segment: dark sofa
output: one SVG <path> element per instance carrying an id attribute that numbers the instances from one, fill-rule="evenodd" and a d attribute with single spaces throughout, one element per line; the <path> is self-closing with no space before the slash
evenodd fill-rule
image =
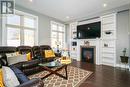
<path id="1" fill-rule="evenodd" d="M 44 50 L 51 50 L 51 47 L 47 45 L 42 45 L 40 46 L 32 46 L 34 47 L 26 46 L 21 46 L 15 47 L 3 46 L 5 47 L 1 46 L 0 49 L 0 53 L 2 56 L 0 59 L 0 64 L 6 66 L 8 66 L 8 62 L 4 63 L 6 62 L 2 62 L 4 61 L 2 60 L 7 61 L 6 53 L 10 53 L 18 51 L 19 53 L 24 54 L 30 52 L 31 52 L 32 60 L 30 61 L 21 62 L 11 65 L 10 67 L 14 72 L 19 80 L 21 84 L 21 85 L 17 87 L 33 87 L 31 86 L 36 87 L 34 86 L 39 87 L 43 87 L 43 83 L 42 80 L 38 79 L 34 79 L 30 80 L 26 77 L 29 75 L 31 75 L 38 72 L 42 71 L 38 65 L 41 62 L 47 62 L 52 61 L 55 59 L 53 58 L 43 58 L 45 57 Z M 56 56 L 60 57 L 61 55 L 56 53 Z"/>
<path id="2" fill-rule="evenodd" d="M 13 70 L 17 77 L 20 83 L 22 83 L 17 87 L 43 87 L 44 85 L 43 81 L 39 79 L 35 79 L 29 80 L 27 76 L 26 76 L 24 72 L 22 72 L 23 68 L 22 65 L 23 67 L 25 63 L 25 65 L 30 63 L 32 61 L 27 62 L 29 63 L 25 62 L 21 62 L 16 64 L 14 64 L 10 66 L 9 67 Z M 15 47 L 11 47 L 7 46 L 9 47 L 2 47 L 4 46 L 0 47 L 0 56 L 1 54 L 0 62 L 1 66 L 4 65 L 4 66 L 8 66 L 7 57 L 6 58 L 6 53 L 12 53 L 17 51 L 17 48 Z M 34 60 L 32 62 L 36 61 L 38 60 Z"/>

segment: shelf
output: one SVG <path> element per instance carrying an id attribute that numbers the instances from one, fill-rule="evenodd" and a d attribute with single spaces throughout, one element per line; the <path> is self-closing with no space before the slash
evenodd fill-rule
<path id="1" fill-rule="evenodd" d="M 104 58 L 108 58 L 112 59 L 116 56 L 114 54 L 110 54 L 106 53 L 101 56 Z"/>
<path id="2" fill-rule="evenodd" d="M 106 41 L 115 40 L 117 39 L 115 38 L 102 38 L 102 40 Z"/>
<path id="3" fill-rule="evenodd" d="M 112 60 L 114 61 L 115 60 L 111 57 L 102 56 L 104 60 L 105 59 Z"/>
<path id="4" fill-rule="evenodd" d="M 108 41 L 112 40 L 116 40 L 116 36 L 115 38 L 102 38 L 102 40 Z"/>
<path id="5" fill-rule="evenodd" d="M 114 22 L 108 22 L 106 23 L 102 23 L 102 25 L 114 24 Z"/>
<path id="6" fill-rule="evenodd" d="M 117 52 L 101 52 L 104 53 L 111 54 L 115 54 Z"/>
<path id="7" fill-rule="evenodd" d="M 103 65 L 114 66 L 114 64 L 113 63 L 103 62 L 102 63 Z"/>
<path id="8" fill-rule="evenodd" d="M 105 28 L 102 30 L 103 32 L 108 31 L 116 31 L 115 28 Z"/>
<path id="9" fill-rule="evenodd" d="M 114 59 L 103 58 L 105 59 L 101 60 L 104 62 L 111 63 L 113 64 L 114 63 Z"/>
<path id="10" fill-rule="evenodd" d="M 114 49 L 116 47 L 101 47 L 104 48 L 110 48 Z"/>

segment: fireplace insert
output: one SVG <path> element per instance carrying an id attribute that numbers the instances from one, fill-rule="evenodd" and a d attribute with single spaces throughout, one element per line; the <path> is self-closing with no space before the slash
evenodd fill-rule
<path id="1" fill-rule="evenodd" d="M 94 54 L 95 56 L 94 48 L 92 47 L 81 47 L 81 61 L 84 62 L 90 63 L 94 64 Z"/>

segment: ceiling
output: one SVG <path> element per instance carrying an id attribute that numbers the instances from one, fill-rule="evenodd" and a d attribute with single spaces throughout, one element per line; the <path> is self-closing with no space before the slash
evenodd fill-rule
<path id="1" fill-rule="evenodd" d="M 26 8 L 37 11 L 38 12 L 60 20 L 66 22 L 66 21 L 70 21 L 72 20 L 81 18 L 86 17 L 89 15 L 93 14 L 107 10 L 118 7 L 123 5 L 128 4 L 130 3 L 130 0 L 32 0 L 32 3 L 31 0 L 15 0 L 16 4 L 17 4 Z M 105 8 L 103 5 L 104 3 L 108 5 Z"/>

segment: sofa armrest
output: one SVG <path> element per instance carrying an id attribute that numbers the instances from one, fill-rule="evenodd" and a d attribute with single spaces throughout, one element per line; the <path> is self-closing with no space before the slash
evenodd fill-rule
<path id="1" fill-rule="evenodd" d="M 32 60 L 24 62 L 22 66 L 22 69 L 28 69 L 36 66 L 41 62 L 37 59 L 33 60 Z"/>
<path id="2" fill-rule="evenodd" d="M 44 84 L 42 80 L 38 79 L 31 79 L 33 80 L 29 80 L 29 81 L 19 85 L 19 86 L 16 87 L 44 87 Z"/>

